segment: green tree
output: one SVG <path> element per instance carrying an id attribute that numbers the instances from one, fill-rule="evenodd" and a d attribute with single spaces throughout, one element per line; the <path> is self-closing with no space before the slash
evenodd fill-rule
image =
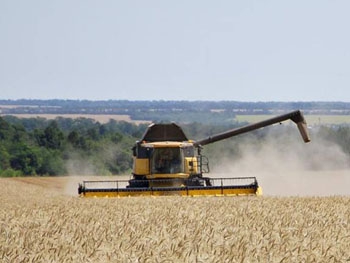
<path id="1" fill-rule="evenodd" d="M 79 147 L 80 138 L 79 133 L 75 130 L 74 130 L 70 132 L 67 138 L 68 142 L 74 146 L 75 147 Z"/>
<path id="2" fill-rule="evenodd" d="M 5 145 L 0 145 L 0 170 L 5 170 L 9 168 L 10 168 L 10 155 L 7 150 L 4 146 Z"/>
<path id="3" fill-rule="evenodd" d="M 62 157 L 62 153 L 59 151 L 50 149 L 46 149 L 41 151 L 42 157 L 41 156 L 42 160 L 40 167 L 38 167 L 37 173 L 41 175 L 54 175 L 54 176 L 67 174 L 63 158 Z"/>
<path id="4" fill-rule="evenodd" d="M 40 160 L 38 154 L 38 152 L 32 147 L 27 146 L 27 145 L 22 143 L 18 143 L 14 148 L 12 151 L 10 159 L 10 164 L 12 169 L 21 171 L 26 175 L 35 175 L 37 174 L 37 170 L 40 166 Z"/>
<path id="5" fill-rule="evenodd" d="M 52 121 L 48 126 L 48 127 L 44 129 L 44 131 L 39 130 L 35 130 L 35 136 L 39 145 L 50 149 L 60 149 L 63 147 L 64 139 L 64 135 L 62 131 L 60 130 L 56 121 Z"/>

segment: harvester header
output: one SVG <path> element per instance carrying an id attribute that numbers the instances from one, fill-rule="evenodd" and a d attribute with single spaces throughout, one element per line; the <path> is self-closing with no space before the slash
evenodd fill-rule
<path id="1" fill-rule="evenodd" d="M 85 181 L 79 185 L 78 192 L 81 196 L 140 196 L 181 195 L 189 196 L 228 195 L 260 195 L 262 191 L 255 177 L 238 177 L 216 178 L 205 177 L 202 175 L 209 172 L 209 163 L 207 157 L 201 154 L 201 150 L 202 146 L 265 127 L 288 120 L 291 120 L 296 123 L 304 142 L 309 142 L 310 140 L 305 119 L 301 111 L 297 110 L 292 112 L 242 127 L 230 130 L 196 141 L 189 140 L 183 131 L 181 127 L 174 123 L 164 124 L 150 124 L 140 141 L 136 142 L 132 150 L 134 162 L 133 166 L 132 179 L 125 181 Z"/>

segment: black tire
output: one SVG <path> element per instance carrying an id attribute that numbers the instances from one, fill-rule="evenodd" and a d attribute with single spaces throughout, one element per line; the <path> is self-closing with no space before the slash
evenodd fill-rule
<path id="1" fill-rule="evenodd" d="M 133 180 L 129 180 L 129 186 L 128 184 L 127 188 L 148 188 L 149 186 L 149 182 L 147 180 L 143 180 L 131 179 Z"/>
<path id="2" fill-rule="evenodd" d="M 204 186 L 204 182 L 203 178 L 195 177 L 194 178 L 190 178 L 186 180 L 186 186 Z"/>

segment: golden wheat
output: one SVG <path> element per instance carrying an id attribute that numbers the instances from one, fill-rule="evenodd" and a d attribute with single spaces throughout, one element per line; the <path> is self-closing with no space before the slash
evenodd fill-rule
<path id="1" fill-rule="evenodd" d="M 344 262 L 350 260 L 350 197 L 279 197 L 203 197 L 199 198 L 181 197 L 86 199 L 64 195 L 56 188 L 30 184 L 12 179 L 1 179 L 0 206 L 0 262 L 7 262 Z"/>

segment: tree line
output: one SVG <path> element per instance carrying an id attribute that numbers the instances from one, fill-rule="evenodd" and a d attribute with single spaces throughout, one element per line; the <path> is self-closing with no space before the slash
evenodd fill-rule
<path id="1" fill-rule="evenodd" d="M 53 175 L 65 175 L 71 173 L 88 172 L 84 169 L 88 166 L 92 167 L 88 173 L 101 175 L 118 174 L 124 174 L 130 171 L 132 165 L 131 148 L 137 138 L 140 138 L 145 127 L 144 125 L 137 125 L 125 122 L 117 122 L 112 120 L 106 124 L 101 124 L 93 120 L 84 118 L 74 119 L 58 118 L 52 121 L 39 118 L 27 119 L 20 119 L 12 117 L 0 117 L 0 176 Z M 79 163 L 79 166 L 74 167 L 74 163 Z"/>
<path id="2" fill-rule="evenodd" d="M 138 125 L 128 122 L 110 120 L 107 124 L 102 124 L 91 119 L 83 118 L 72 119 L 59 117 L 52 121 L 41 118 L 22 119 L 10 116 L 0 117 L 0 177 L 44 175 L 52 176 L 74 174 L 114 175 L 131 173 L 132 165 L 132 158 L 131 149 L 135 142 L 140 139 L 147 127 L 146 123 Z M 214 162 L 219 163 L 221 158 L 225 153 L 231 156 L 239 155 L 240 146 L 249 141 L 259 145 L 265 141 L 269 128 L 244 135 L 245 140 L 237 139 L 211 145 L 205 148 L 205 154 Z M 350 157 L 350 126 L 322 126 L 315 130 L 311 130 L 311 137 L 316 138 L 320 137 L 337 145 Z M 196 140 L 242 125 L 237 123 L 215 125 L 214 124 L 192 123 L 181 124 L 188 138 Z M 278 129 L 278 134 L 281 134 L 281 143 L 289 139 L 286 135 L 288 129 L 292 129 L 294 134 L 298 135 L 295 127 L 286 127 L 282 130 Z M 294 138 L 290 141 L 301 140 Z"/>

